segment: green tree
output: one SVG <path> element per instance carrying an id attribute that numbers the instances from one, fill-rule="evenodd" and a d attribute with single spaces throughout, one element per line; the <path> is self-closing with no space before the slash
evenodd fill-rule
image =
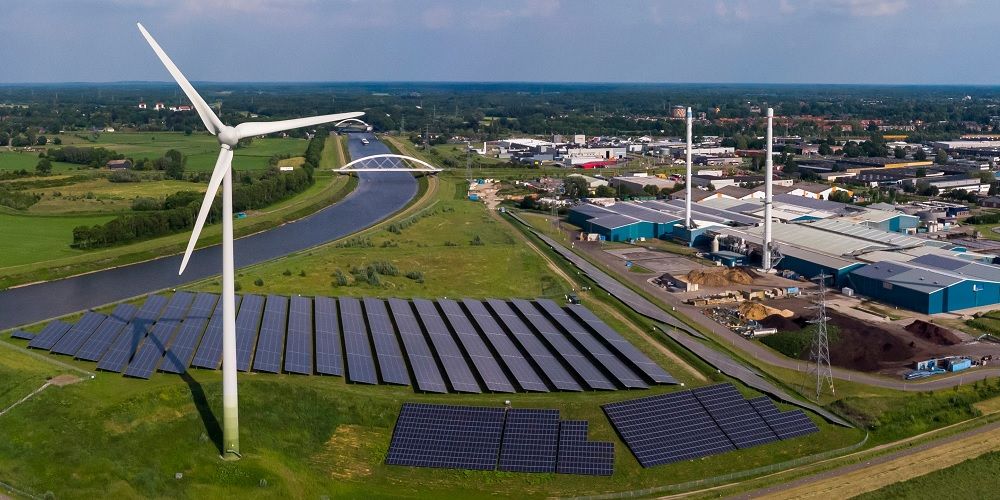
<path id="1" fill-rule="evenodd" d="M 945 165 L 948 163 L 949 158 L 947 152 L 943 149 L 938 149 L 935 155 L 934 161 L 936 164 Z"/>
<path id="2" fill-rule="evenodd" d="M 659 188 L 655 185 L 650 184 L 643 187 L 643 191 L 650 196 L 657 196 L 659 193 Z"/>
<path id="3" fill-rule="evenodd" d="M 918 148 L 916 152 L 914 153 L 913 158 L 916 161 L 924 161 L 927 159 L 927 155 L 925 151 L 921 148 Z"/>
<path id="4" fill-rule="evenodd" d="M 563 182 L 564 194 L 569 197 L 574 198 L 582 198 L 588 196 L 589 192 L 589 186 L 586 180 L 580 176 L 575 175 L 571 176 L 567 176 Z"/>
<path id="5" fill-rule="evenodd" d="M 49 175 L 52 171 L 52 166 L 51 161 L 47 158 L 41 158 L 36 166 L 36 172 L 40 175 Z"/>
<path id="6" fill-rule="evenodd" d="M 922 167 L 915 170 L 915 177 L 920 178 L 925 177 L 927 173 L 927 172 L 926 168 L 922 168 Z"/>
<path id="7" fill-rule="evenodd" d="M 53 140 L 53 144 L 57 145 L 61 145 L 62 143 L 62 142 L 61 138 L 57 136 Z"/>
<path id="8" fill-rule="evenodd" d="M 48 141 L 46 137 L 47 136 L 41 135 L 36 138 L 35 144 L 40 146 L 44 146 L 46 145 Z"/>
<path id="9" fill-rule="evenodd" d="M 844 203 L 851 203 L 852 199 L 851 195 L 845 190 L 834 190 L 829 196 L 829 201 Z"/>
<path id="10" fill-rule="evenodd" d="M 903 159 L 906 157 L 906 153 L 904 149 L 900 146 L 896 146 L 894 149 L 894 157 L 897 159 Z"/>
<path id="11" fill-rule="evenodd" d="M 832 155 L 833 153 L 832 147 L 828 144 L 827 143 L 823 143 L 819 145 L 819 149 L 818 151 L 820 155 Z"/>
<path id="12" fill-rule="evenodd" d="M 598 186 L 595 191 L 595 196 L 603 198 L 611 198 L 616 196 L 616 193 L 614 189 L 608 186 Z"/>

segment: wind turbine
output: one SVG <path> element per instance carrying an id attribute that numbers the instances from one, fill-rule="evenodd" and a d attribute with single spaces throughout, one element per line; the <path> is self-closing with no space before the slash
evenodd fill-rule
<path id="1" fill-rule="evenodd" d="M 234 127 L 224 125 L 141 23 L 137 23 L 138 29 L 191 102 L 209 133 L 216 136 L 220 144 L 220 152 L 178 273 L 184 272 L 221 184 L 223 196 L 222 222 L 223 230 L 222 240 L 223 268 L 222 272 L 223 332 L 223 459 L 232 460 L 240 458 L 239 444 L 236 351 L 234 262 L 233 253 L 232 168 L 233 149 L 240 139 L 363 116 L 363 112 L 344 113 L 270 122 L 244 122 Z"/>

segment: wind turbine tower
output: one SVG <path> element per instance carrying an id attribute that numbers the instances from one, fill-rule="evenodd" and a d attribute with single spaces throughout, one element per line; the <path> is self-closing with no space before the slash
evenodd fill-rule
<path id="1" fill-rule="evenodd" d="M 772 205 L 773 201 L 772 196 L 773 172 L 773 108 L 767 108 L 767 117 L 766 151 L 765 162 L 765 190 L 764 213 L 764 230 L 762 250 L 762 269 L 767 272 L 771 270 L 772 266 L 771 258 L 772 252 Z"/>
<path id="2" fill-rule="evenodd" d="M 363 116 L 362 112 L 345 113 L 269 122 L 244 122 L 234 127 L 225 125 L 221 121 L 159 45 L 141 24 L 137 23 L 139 30 L 168 71 L 189 99 L 209 132 L 217 137 L 220 147 L 220 152 L 209 182 L 206 193 L 180 266 L 179 275 L 185 270 L 220 187 L 222 188 L 222 252 L 223 356 L 223 428 L 222 459 L 235 460 L 240 458 L 238 419 L 235 306 L 232 168 L 233 150 L 240 139 L 269 134 L 292 129 L 311 126 Z"/>
<path id="3" fill-rule="evenodd" d="M 692 126 L 693 122 L 692 115 L 692 111 L 689 106 L 686 111 L 686 175 L 685 179 L 686 185 L 685 212 L 685 229 L 693 229 L 692 217 L 691 213 L 692 195 Z"/>

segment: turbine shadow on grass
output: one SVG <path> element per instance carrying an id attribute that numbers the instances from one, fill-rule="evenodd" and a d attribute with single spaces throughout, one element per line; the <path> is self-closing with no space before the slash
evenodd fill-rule
<path id="1" fill-rule="evenodd" d="M 219 421 L 212 411 L 209 403 L 201 384 L 198 382 L 185 370 L 180 375 L 181 379 L 187 384 L 192 395 L 192 399 L 205 428 L 205 431 L 209 438 L 216 446 L 221 456 L 223 452 L 223 433 Z"/>

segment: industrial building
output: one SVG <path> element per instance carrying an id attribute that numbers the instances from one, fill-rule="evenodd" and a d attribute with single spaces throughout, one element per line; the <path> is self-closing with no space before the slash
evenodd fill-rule
<path id="1" fill-rule="evenodd" d="M 951 312 L 970 308 L 1000 304 L 1000 267 L 959 258 L 936 255 L 925 255 L 905 262 L 891 261 L 881 261 L 852 270 L 849 277 L 851 286 L 856 292 L 880 301 L 928 314 Z"/>

